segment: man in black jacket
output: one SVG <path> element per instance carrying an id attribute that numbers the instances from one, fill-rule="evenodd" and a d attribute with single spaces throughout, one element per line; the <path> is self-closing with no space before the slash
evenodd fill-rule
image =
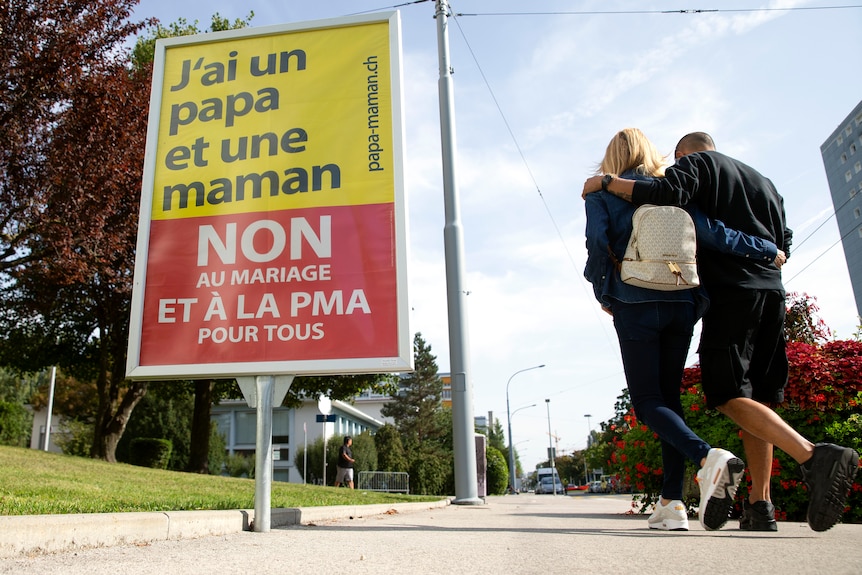
<path id="1" fill-rule="evenodd" d="M 354 468 L 355 460 L 353 457 L 351 448 L 353 439 L 349 436 L 345 436 L 343 440 L 343 444 L 339 449 L 337 468 L 337 472 L 334 486 L 339 487 L 341 483 L 346 483 L 350 489 L 354 489 Z"/>
<path id="2" fill-rule="evenodd" d="M 740 427 L 751 479 L 750 493 L 740 525 L 743 530 L 777 531 L 769 490 L 774 446 L 778 446 L 799 463 L 809 490 L 808 524 L 814 531 L 825 531 L 839 521 L 858 467 L 859 455 L 851 449 L 829 444 L 813 444 L 788 425 L 770 406 L 782 402 L 788 374 L 784 335 L 785 293 L 779 268 L 771 263 L 728 256 L 703 249 L 698 255 L 699 276 L 710 297 L 710 307 L 703 319 L 699 350 L 703 387 L 708 406 L 728 416 Z M 668 168 L 664 179 L 651 181 L 623 180 L 612 174 L 591 177 L 584 183 L 583 195 L 602 189 L 636 204 L 683 205 L 694 201 L 707 216 L 724 222 L 728 227 L 771 240 L 788 256 L 792 233 L 786 226 L 783 201 L 771 181 L 746 164 L 717 152 L 708 134 L 698 132 L 685 136 L 677 146 L 677 164 Z"/>

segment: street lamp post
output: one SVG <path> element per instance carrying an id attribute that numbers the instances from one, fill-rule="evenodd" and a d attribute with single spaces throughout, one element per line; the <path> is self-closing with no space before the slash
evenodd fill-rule
<path id="1" fill-rule="evenodd" d="M 589 484 L 588 470 L 587 466 L 586 455 L 586 449 L 588 449 L 590 445 L 591 435 L 591 429 L 590 422 L 591 414 L 585 414 L 584 417 L 587 418 L 588 426 L 588 431 L 587 442 L 586 447 L 584 451 L 584 457 L 585 479 L 585 483 Z"/>
<path id="2" fill-rule="evenodd" d="M 549 449 L 548 454 L 549 454 L 550 466 L 552 470 L 552 479 L 553 487 L 552 491 L 554 496 L 556 495 L 556 482 L 555 459 L 555 454 L 553 446 L 553 436 L 551 432 L 551 427 L 549 405 L 550 399 L 545 399 L 546 403 L 548 420 Z"/>
<path id="3" fill-rule="evenodd" d="M 509 386 L 513 378 L 520 373 L 531 370 L 545 367 L 545 364 L 539 365 L 517 371 L 511 375 L 507 383 L 506 390 L 507 413 L 508 425 L 509 455 L 509 470 L 510 478 L 509 493 L 515 493 L 515 479 L 514 456 L 514 450 L 512 440 L 512 433 L 511 416 L 509 394 Z"/>
<path id="4" fill-rule="evenodd" d="M 513 466 L 511 462 L 514 460 L 514 446 L 512 443 L 511 428 L 511 424 L 509 427 L 509 442 L 510 464 L 510 478 L 515 478 L 515 471 Z M 535 403 L 530 405 L 519 408 L 512 412 L 508 419 L 511 419 L 518 412 L 525 409 L 537 406 Z M 510 493 L 516 493 L 515 485 L 514 480 L 510 486 Z"/>

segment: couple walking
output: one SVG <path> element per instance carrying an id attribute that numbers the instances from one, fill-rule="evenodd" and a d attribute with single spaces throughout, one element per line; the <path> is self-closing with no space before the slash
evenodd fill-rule
<path id="1" fill-rule="evenodd" d="M 813 531 L 826 531 L 840 520 L 860 459 L 854 450 L 831 444 L 815 444 L 798 433 L 769 406 L 781 403 L 789 372 L 784 337 L 785 295 L 780 269 L 787 259 L 792 233 L 786 226 L 783 201 L 770 180 L 741 162 L 716 151 L 711 136 L 702 132 L 688 134 L 676 145 L 674 166 L 665 167 L 664 158 L 639 129 L 624 129 L 611 139 L 597 175 L 586 180 L 583 189 L 587 219 L 586 230 L 588 257 L 585 272 L 603 309 L 612 315 L 619 342 L 628 387 L 635 413 L 661 440 L 663 475 L 662 496 L 648 522 L 650 529 L 688 530 L 688 519 L 682 499 L 686 459 L 695 463 L 700 491 L 699 519 L 705 530 L 721 529 L 727 522 L 746 463 L 728 451 L 711 446 L 694 433 L 684 422 L 679 387 L 696 320 L 703 319 L 699 350 L 703 389 L 708 407 L 728 416 L 740 429 L 751 480 L 740 523 L 741 530 L 776 531 L 775 510 L 769 493 L 774 446 L 796 459 L 809 492 L 808 522 Z M 683 206 L 692 216 L 696 226 L 698 249 L 698 271 L 703 287 L 677 291 L 660 291 L 624 284 L 614 263 L 624 252 L 632 231 L 632 215 L 637 206 L 647 204 Z"/>

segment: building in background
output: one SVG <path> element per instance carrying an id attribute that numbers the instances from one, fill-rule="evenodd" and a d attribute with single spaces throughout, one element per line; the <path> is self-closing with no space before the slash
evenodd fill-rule
<path id="1" fill-rule="evenodd" d="M 856 304 L 856 314 L 862 317 L 862 102 L 861 100 L 821 146 L 821 152 L 833 203 Z"/>
<path id="2" fill-rule="evenodd" d="M 318 409 L 317 399 L 307 398 L 298 408 L 274 407 L 272 415 L 273 472 L 273 480 L 297 483 L 303 483 L 303 478 L 294 460 L 294 455 L 301 446 L 310 445 L 323 435 L 325 427 L 327 442 L 336 440 L 340 446 L 344 435 L 357 436 L 365 431 L 375 432 L 383 425 L 382 421 L 369 414 L 378 414 L 386 396 L 374 397 L 367 393 L 368 397 L 358 397 L 355 405 L 340 401 L 332 401 L 332 414 L 336 421 L 325 423 L 317 422 Z M 229 455 L 243 455 L 254 459 L 256 447 L 256 409 L 249 407 L 245 400 L 225 400 L 212 407 L 211 417 L 226 440 L 226 448 Z M 327 473 L 329 482 L 334 478 L 335 469 L 329 469 Z M 358 409 L 359 403 L 368 412 Z"/>

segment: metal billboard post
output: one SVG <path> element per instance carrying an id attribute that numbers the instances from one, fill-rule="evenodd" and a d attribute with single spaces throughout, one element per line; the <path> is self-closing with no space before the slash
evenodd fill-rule
<path id="1" fill-rule="evenodd" d="M 253 525 L 255 532 L 269 532 L 271 527 L 271 494 L 273 461 L 272 444 L 272 418 L 273 406 L 281 404 L 295 376 L 291 375 L 281 375 L 277 376 L 267 375 L 268 376 L 244 377 L 235 378 L 248 405 L 256 409 L 255 494 L 255 513 Z"/>

